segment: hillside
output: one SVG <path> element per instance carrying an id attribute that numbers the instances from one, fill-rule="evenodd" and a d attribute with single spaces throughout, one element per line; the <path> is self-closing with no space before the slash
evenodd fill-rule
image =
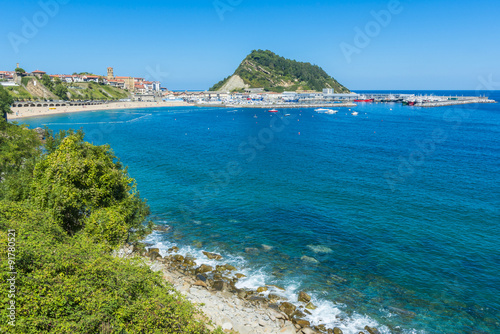
<path id="1" fill-rule="evenodd" d="M 350 91 L 330 76 L 319 66 L 284 58 L 268 50 L 254 50 L 247 56 L 233 74 L 213 86 L 209 91 L 228 91 L 239 90 L 247 88 L 263 88 L 267 91 L 275 91 L 279 92 L 301 90 L 312 90 L 321 91 L 325 88 L 333 88 L 336 93 L 347 93 Z"/>
<path id="2" fill-rule="evenodd" d="M 43 100 L 47 99 L 54 100 L 62 99 L 67 100 L 114 100 L 125 99 L 129 97 L 129 93 L 125 90 L 105 85 L 92 82 L 84 83 L 64 83 L 59 80 L 55 81 L 39 80 L 34 77 L 23 77 L 22 86 L 6 87 L 10 95 L 16 100 Z"/>

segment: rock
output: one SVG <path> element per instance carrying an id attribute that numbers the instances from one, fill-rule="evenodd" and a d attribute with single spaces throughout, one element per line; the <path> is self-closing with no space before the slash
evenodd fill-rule
<path id="1" fill-rule="evenodd" d="M 235 276 L 239 279 L 246 277 L 246 275 L 239 273 L 235 274 Z"/>
<path id="2" fill-rule="evenodd" d="M 310 326 L 310 322 L 306 320 L 299 319 L 294 322 L 299 325 L 302 328 Z"/>
<path id="3" fill-rule="evenodd" d="M 245 252 L 249 254 L 258 254 L 259 252 L 260 251 L 256 248 L 250 247 L 249 248 L 245 248 Z"/>
<path id="4" fill-rule="evenodd" d="M 227 283 L 223 281 L 219 280 L 220 281 L 214 281 L 212 285 L 212 288 L 217 291 L 225 291 L 227 288 Z"/>
<path id="5" fill-rule="evenodd" d="M 178 262 L 182 262 L 184 261 L 184 257 L 181 255 L 178 254 L 173 256 L 174 261 Z"/>
<path id="6" fill-rule="evenodd" d="M 307 247 L 313 251 L 315 253 L 322 254 L 326 254 L 331 253 L 334 251 L 330 248 L 322 245 L 308 245 Z"/>
<path id="7" fill-rule="evenodd" d="M 269 245 L 262 244 L 261 246 L 264 252 L 268 252 L 272 250 L 273 248 L 273 246 L 269 246 Z"/>
<path id="8" fill-rule="evenodd" d="M 312 302 L 309 302 L 305 307 L 307 308 L 305 309 L 314 310 L 317 308 Z"/>
<path id="9" fill-rule="evenodd" d="M 215 273 L 213 276 L 214 280 L 222 280 L 223 278 L 223 276 L 219 273 Z"/>
<path id="10" fill-rule="evenodd" d="M 330 277 L 330 279 L 334 281 L 339 283 L 343 283 L 347 281 L 346 279 L 340 276 L 332 274 Z"/>
<path id="11" fill-rule="evenodd" d="M 178 252 L 179 250 L 180 249 L 176 246 L 169 248 L 168 251 L 170 253 L 174 252 Z"/>
<path id="12" fill-rule="evenodd" d="M 316 332 L 312 329 L 309 327 L 304 327 L 306 328 L 302 328 L 301 333 L 304 334 L 315 334 Z"/>
<path id="13" fill-rule="evenodd" d="M 151 261 L 153 261 L 157 259 L 158 258 L 162 258 L 160 254 L 158 252 L 154 251 L 151 251 L 147 254 L 149 254 L 149 257 Z"/>
<path id="14" fill-rule="evenodd" d="M 172 227 L 168 225 L 155 225 L 153 228 L 154 231 L 167 232 L 168 232 L 172 231 Z"/>
<path id="15" fill-rule="evenodd" d="M 226 270 L 231 271 L 235 271 L 236 269 L 237 268 L 231 265 L 226 264 L 225 266 Z"/>
<path id="16" fill-rule="evenodd" d="M 280 334 L 296 334 L 296 330 L 294 326 L 290 325 L 288 325 L 283 327 L 277 332 Z"/>
<path id="17" fill-rule="evenodd" d="M 336 327 L 333 329 L 333 333 L 336 334 L 343 334 L 343 332 L 340 328 Z"/>
<path id="18" fill-rule="evenodd" d="M 208 258 L 211 259 L 218 260 L 222 259 L 222 256 L 218 254 L 208 252 L 204 251 L 203 250 L 203 254 Z"/>
<path id="19" fill-rule="evenodd" d="M 388 308 L 390 311 L 398 313 L 404 316 L 410 317 L 412 318 L 416 316 L 416 313 L 402 309 L 394 307 L 389 306 Z"/>
<path id="20" fill-rule="evenodd" d="M 199 280 L 194 283 L 193 284 L 193 285 L 198 286 L 204 287 L 207 288 L 207 284 L 204 282 L 200 280 Z"/>
<path id="21" fill-rule="evenodd" d="M 206 276 L 201 274 L 197 274 L 196 277 L 196 279 L 202 281 L 202 282 L 206 282 L 207 281 L 207 277 Z"/>
<path id="22" fill-rule="evenodd" d="M 296 310 L 293 314 L 292 316 L 296 318 L 304 318 L 306 316 L 302 311 L 298 310 Z"/>
<path id="23" fill-rule="evenodd" d="M 238 290 L 237 292 L 237 296 L 241 299 L 245 299 L 247 295 L 247 292 L 244 290 Z"/>
<path id="24" fill-rule="evenodd" d="M 267 286 L 269 287 L 273 287 L 279 290 L 284 291 L 285 291 L 285 289 L 279 286 L 275 285 L 268 284 Z"/>
<path id="25" fill-rule="evenodd" d="M 314 258 L 313 257 L 305 256 L 305 255 L 301 257 L 301 260 L 308 263 L 315 264 L 319 264 L 320 262 Z"/>
<path id="26" fill-rule="evenodd" d="M 296 308 L 296 306 L 288 302 L 283 302 L 279 307 L 279 309 L 285 313 L 288 317 L 291 317 L 294 312 L 295 312 Z"/>
<path id="27" fill-rule="evenodd" d="M 373 327 L 365 326 L 364 328 L 368 333 L 373 334 L 380 334 L 380 333 L 377 329 Z"/>
<path id="28" fill-rule="evenodd" d="M 267 291 L 269 289 L 266 287 L 260 287 L 256 289 L 257 293 L 259 293 Z"/>
<path id="29" fill-rule="evenodd" d="M 230 322 L 226 322 L 224 323 L 223 323 L 221 327 L 222 327 L 223 330 L 230 330 L 234 327 L 233 326 Z"/>
<path id="30" fill-rule="evenodd" d="M 148 248 L 147 251 L 148 255 L 152 252 L 160 253 L 158 252 L 160 252 L 159 248 Z"/>
<path id="31" fill-rule="evenodd" d="M 277 301 L 282 299 L 283 298 L 275 294 L 270 293 L 268 296 L 269 299 L 273 301 Z"/>
<path id="32" fill-rule="evenodd" d="M 306 293 L 303 291 L 301 291 L 299 292 L 298 301 L 306 303 L 309 303 L 311 301 L 311 297 Z"/>
<path id="33" fill-rule="evenodd" d="M 198 273 L 202 273 L 211 272 L 213 269 L 213 267 L 203 264 L 201 266 L 197 268 L 195 272 L 198 274 Z"/>

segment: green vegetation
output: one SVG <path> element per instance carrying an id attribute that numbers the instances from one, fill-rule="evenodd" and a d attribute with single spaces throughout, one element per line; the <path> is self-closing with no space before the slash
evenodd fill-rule
<path id="1" fill-rule="evenodd" d="M 325 88 L 332 88 L 338 93 L 346 93 L 350 91 L 327 74 L 323 69 L 318 66 L 309 63 L 299 62 L 281 57 L 270 51 L 254 50 L 240 65 L 233 75 L 238 75 L 251 88 L 263 88 L 268 91 L 272 91 L 281 92 L 285 90 L 290 91 L 299 90 L 312 90 L 321 91 Z M 231 76 L 213 86 L 210 90 L 213 91 L 220 89 L 229 79 Z"/>
<path id="2" fill-rule="evenodd" d="M 13 98 L 10 95 L 7 90 L 5 90 L 0 84 L 0 113 L 5 120 L 7 116 L 7 114 L 12 112 L 10 108 L 13 102 Z"/>
<path id="3" fill-rule="evenodd" d="M 22 68 L 18 67 L 17 67 L 15 70 L 16 74 L 17 73 L 23 74 L 27 72 Z"/>
<path id="4" fill-rule="evenodd" d="M 147 221 L 148 208 L 137 192 L 134 184 L 108 146 L 94 146 L 84 141 L 82 132 L 67 131 L 54 135 L 46 129 L 44 134 L 46 141 L 42 150 L 40 134 L 21 126 L 0 120 L 0 244 L 0 257 L 5 260 L 11 253 L 15 255 L 12 269 L 6 260 L 0 262 L 0 298 L 6 306 L 13 299 L 16 307 L 15 327 L 9 325 L 8 310 L 4 306 L 0 311 L 0 332 L 31 334 L 46 333 L 101 333 L 105 334 L 160 333 L 211 333 L 202 321 L 203 317 L 195 307 L 163 280 L 160 274 L 152 271 L 138 259 L 124 260 L 112 255 L 114 250 L 126 241 L 132 242 L 150 232 L 151 224 Z M 9 280 L 11 271 L 15 271 L 15 299 L 9 297 Z M 16 238 L 10 249 L 5 246 Z"/>
<path id="5" fill-rule="evenodd" d="M 4 88 L 6 89 L 8 93 L 15 101 L 24 100 L 32 100 L 37 99 L 27 91 L 24 87 L 20 86 L 9 86 Z"/>

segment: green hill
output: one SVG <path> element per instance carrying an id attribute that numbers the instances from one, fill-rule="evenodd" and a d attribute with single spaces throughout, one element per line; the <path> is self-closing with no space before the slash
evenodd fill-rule
<path id="1" fill-rule="evenodd" d="M 325 88 L 333 88 L 336 93 L 347 93 L 350 91 L 330 76 L 319 66 L 284 58 L 268 50 L 254 50 L 247 56 L 236 70 L 233 75 L 226 78 L 213 86 L 209 91 L 228 91 L 239 90 L 247 88 L 262 88 L 268 91 L 275 91 L 279 92 L 301 90 L 312 90 L 321 91 Z"/>

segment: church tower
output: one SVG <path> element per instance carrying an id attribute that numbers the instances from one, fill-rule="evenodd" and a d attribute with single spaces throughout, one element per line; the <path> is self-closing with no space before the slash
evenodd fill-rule
<path id="1" fill-rule="evenodd" d="M 113 80 L 115 78 L 113 73 L 113 69 L 112 67 L 108 67 L 107 70 L 107 79 L 109 80 Z"/>

